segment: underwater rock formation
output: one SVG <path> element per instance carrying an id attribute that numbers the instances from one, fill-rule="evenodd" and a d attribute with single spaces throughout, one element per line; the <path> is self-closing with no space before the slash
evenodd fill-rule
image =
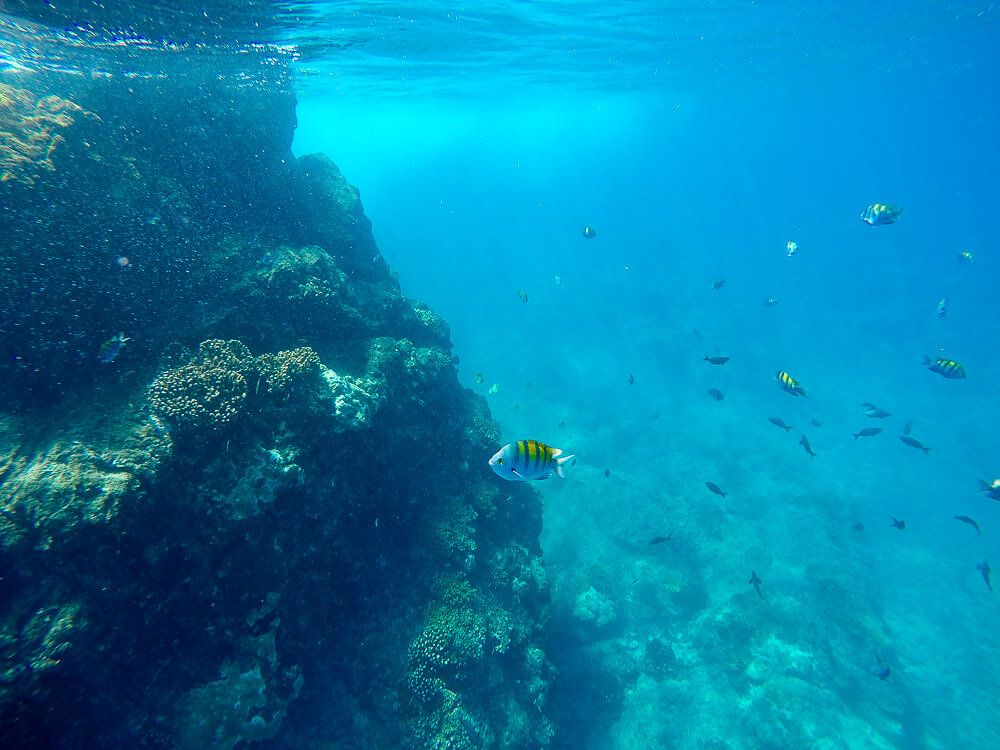
<path id="1" fill-rule="evenodd" d="M 549 588 L 539 549 L 541 502 L 527 486 L 501 487 L 485 463 L 499 438 L 484 400 L 458 385 L 447 324 L 431 311 L 406 299 L 379 253 L 356 191 L 326 157 L 291 157 L 295 100 L 289 92 L 155 81 L 122 83 L 104 79 L 61 90 L 43 106 L 63 119 L 41 118 L 24 142 L 59 141 L 34 168 L 2 162 L 12 177 L 0 184 L 5 273 L 0 278 L 0 384 L 5 410 L 0 416 L 0 647 L 0 744 L 6 747 L 289 747 L 526 748 L 547 746 L 551 732 L 546 713 L 551 670 L 543 650 Z M 34 82 L 18 82 L 5 101 L 43 105 Z M 119 333 L 128 341 L 100 358 L 101 342 Z"/>

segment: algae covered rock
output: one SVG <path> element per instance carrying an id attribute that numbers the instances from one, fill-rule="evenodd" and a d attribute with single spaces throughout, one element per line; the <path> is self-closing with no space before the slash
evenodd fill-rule
<path id="1" fill-rule="evenodd" d="M 16 131 L 0 185 L 6 273 L 0 279 L 0 396 L 0 557 L 5 573 L 0 601 L 0 745 L 14 747 L 127 747 L 230 748 L 249 746 L 544 748 L 552 735 L 546 712 L 552 674 L 544 650 L 549 589 L 538 542 L 542 505 L 530 488 L 500 488 L 484 463 L 498 436 L 485 402 L 458 383 L 447 323 L 428 308 L 405 299 L 376 246 L 357 192 L 326 157 L 293 158 L 294 96 L 284 86 L 227 88 L 223 82 L 82 80 L 63 90 L 2 93 L 0 120 L 24 124 L 35 115 L 38 138 Z M 99 356 L 101 343 L 120 333 L 129 342 L 113 359 Z"/>

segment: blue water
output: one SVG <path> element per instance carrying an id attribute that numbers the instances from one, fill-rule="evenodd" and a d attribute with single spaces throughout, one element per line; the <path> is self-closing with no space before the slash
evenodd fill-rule
<path id="1" fill-rule="evenodd" d="M 1000 723 L 994 710 L 1000 653 L 990 635 L 999 607 L 974 566 L 999 555 L 1000 506 L 974 490 L 997 473 L 1000 365 L 995 217 L 1000 173 L 997 12 L 977 5 L 843 3 L 830 12 L 799 3 L 685 5 L 521 4 L 477 18 L 451 16 L 431 6 L 388 22 L 389 11 L 364 20 L 387 48 L 312 77 L 301 96 L 295 152 L 328 151 L 359 188 L 381 248 L 409 293 L 427 301 L 450 321 L 464 384 L 487 395 L 505 439 L 539 438 L 579 455 L 571 479 L 545 483 L 544 549 L 553 585 L 553 642 L 564 686 L 555 688 L 564 747 L 1000 747 Z M 626 663 L 653 638 L 665 639 L 685 667 L 670 680 L 628 680 Z M 731 610 L 752 610 L 747 660 L 721 648 L 716 662 L 698 645 Z M 573 607 L 591 585 L 614 604 L 616 624 L 582 634 Z M 899 224 L 872 228 L 858 219 L 865 206 L 878 200 L 904 206 Z M 948 381 L 919 366 L 923 354 L 952 357 L 968 367 L 968 380 Z M 808 385 L 809 399 L 790 398 L 772 380 L 784 368 Z M 927 456 L 897 440 L 906 422 L 931 451 Z M 867 419 L 859 405 L 869 400 L 893 413 L 885 420 Z M 756 600 L 747 582 L 752 569 L 762 577 L 767 600 Z M 893 670 L 884 683 L 870 673 L 880 656 Z M 978 519 L 983 535 L 951 518 L 958 513 Z M 722 368 L 701 361 L 704 353 L 732 356 Z M 708 592 L 704 600 L 684 599 L 696 580 Z M 871 425 L 884 433 L 855 441 L 850 435 Z M 796 428 L 787 434 L 767 423 L 777 415 Z M 723 500 L 704 489 L 708 479 L 727 489 Z M 804 433 L 818 456 L 810 459 L 797 442 Z M 647 539 L 667 533 L 672 541 L 650 549 Z M 420 29 L 430 23 L 429 50 L 420 45 Z M 965 248 L 976 254 L 971 266 L 956 261 Z M 890 516 L 907 520 L 905 533 L 890 527 Z M 934 314 L 941 296 L 949 301 L 947 317 Z M 592 242 L 579 234 L 584 224 L 598 229 Z M 726 393 L 721 403 L 705 395 L 712 386 Z M 786 241 L 797 241 L 800 254 L 787 257 Z"/>
<path id="2" fill-rule="evenodd" d="M 1000 96 L 1000 11 L 988 3 L 845 3 L 638 2 L 477 3 L 471 11 L 447 3 L 307 2 L 278 5 L 264 25 L 218 1 L 205 6 L 215 32 L 194 21 L 120 22 L 153 45 L 128 45 L 130 72 L 154 77 L 174 65 L 161 44 L 217 43 L 218 56 L 198 59 L 238 78 L 224 51 L 262 43 L 290 65 L 299 100 L 295 153 L 327 152 L 359 190 L 380 248 L 408 295 L 426 302 L 450 323 L 462 383 L 487 397 L 504 439 L 537 438 L 578 456 L 569 478 L 538 484 L 546 502 L 542 543 L 553 593 L 548 652 L 558 668 L 551 713 L 558 748 L 1000 748 L 1000 651 L 993 636 L 1000 606 L 975 567 L 985 559 L 1000 569 L 1000 505 L 977 491 L 977 480 L 1000 476 L 1000 317 L 997 313 Z M 64 39 L 34 61 L 60 70 L 82 54 L 117 73 L 116 41 L 67 29 Z M 675 664 L 665 679 L 636 669 L 654 640 L 667 643 Z M 867 227 L 858 216 L 873 201 L 904 207 L 896 225 Z M 947 380 L 921 366 L 923 355 L 951 357 L 968 368 L 967 380 Z M 779 368 L 805 383 L 809 398 L 791 398 L 773 380 Z M 611 616 L 601 625 L 585 614 L 590 589 Z M 865 417 L 860 403 L 872 401 L 893 414 L 883 421 Z M 908 422 L 928 455 L 897 440 Z M 760 598 L 747 582 L 753 570 L 764 580 Z M 881 659 L 892 668 L 887 681 L 872 674 Z M 12 11 L 41 18 L 45 12 L 20 3 Z M 855 440 L 851 434 L 872 425 L 883 433 Z M 731 356 L 723 367 L 703 362 L 703 355 Z M 804 433 L 818 455 L 811 459 L 797 442 Z M 786 433 L 767 422 L 773 415 L 795 427 Z M 951 517 L 975 517 L 983 535 Z M 710 494 L 705 481 L 718 482 L 727 496 Z"/>

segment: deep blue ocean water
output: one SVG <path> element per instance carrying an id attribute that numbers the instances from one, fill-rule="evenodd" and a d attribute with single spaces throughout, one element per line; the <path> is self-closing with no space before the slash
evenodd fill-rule
<path id="1" fill-rule="evenodd" d="M 553 589 L 553 647 L 564 682 L 555 690 L 564 728 L 558 747 L 1000 747 L 1000 651 L 994 633 L 1000 606 L 975 567 L 984 560 L 1000 567 L 1000 505 L 977 490 L 977 480 L 1000 477 L 1000 318 L 998 314 L 1000 167 L 1000 11 L 989 3 L 846 3 L 641 2 L 479 3 L 458 10 L 446 3 L 295 3 L 255 32 L 253 11 L 220 17 L 206 64 L 239 76 L 227 48 L 263 40 L 291 64 L 299 101 L 295 154 L 326 151 L 359 190 L 379 245 L 408 295 L 425 301 L 450 322 L 463 384 L 487 396 L 505 441 L 534 437 L 578 455 L 569 477 L 538 485 L 546 500 L 543 544 Z M 753 669 L 769 678 L 748 692 L 719 664 L 685 659 L 736 597 L 752 596 L 751 569 L 765 581 L 753 643 Z M 669 642 L 684 671 L 676 680 L 639 680 L 608 714 L 592 682 L 614 666 L 614 650 L 635 651 L 655 637 Z M 616 625 L 581 639 L 573 610 L 591 586 L 613 604 Z M 745 728 L 781 710 L 797 715 L 810 736 L 774 737 Z M 91 54 L 112 68 L 119 63 L 103 36 L 65 49 L 60 66 Z M 875 201 L 903 206 L 899 223 L 872 228 L 858 218 Z M 923 355 L 956 359 L 969 370 L 966 380 L 947 380 L 921 366 Z M 805 383 L 809 398 L 791 398 L 773 380 L 780 368 Z M 170 74 L 171 56 L 159 48 L 129 64 Z M 906 424 L 930 451 L 927 455 L 898 441 Z M 884 420 L 866 418 L 860 403 L 873 402 L 893 414 Z M 709 593 L 694 604 L 682 596 L 693 579 Z M 852 434 L 870 425 L 884 428 L 877 437 L 852 439 Z M 879 658 L 893 668 L 890 680 L 873 676 Z M 723 367 L 703 362 L 703 355 L 731 356 Z M 797 442 L 804 433 L 818 455 L 811 459 Z M 983 535 L 951 517 L 974 516 Z M 786 433 L 767 422 L 773 415 L 795 427 Z M 163 39 L 169 18 L 144 34 Z M 721 484 L 727 497 L 709 494 L 705 481 Z M 906 519 L 905 533 L 890 527 L 891 517 Z M 201 27 L 179 26 L 178 40 Z"/>

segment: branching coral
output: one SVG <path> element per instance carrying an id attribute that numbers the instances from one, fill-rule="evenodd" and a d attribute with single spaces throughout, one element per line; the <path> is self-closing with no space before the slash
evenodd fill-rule
<path id="1" fill-rule="evenodd" d="M 292 350 L 282 351 L 275 354 L 265 354 L 258 357 L 255 364 L 260 377 L 259 387 L 265 388 L 268 393 L 287 392 L 297 384 L 307 382 L 320 372 L 321 362 L 315 351 L 309 347 L 301 347 Z"/>
<path id="2" fill-rule="evenodd" d="M 223 427 L 236 417 L 247 395 L 246 378 L 238 372 L 229 369 L 208 367 L 202 365 L 190 364 L 174 369 L 168 370 L 157 377 L 149 387 L 149 398 L 152 411 L 182 429 L 217 429 Z"/>
<path id="3" fill-rule="evenodd" d="M 43 170 L 50 171 L 55 169 L 52 159 L 53 154 L 64 139 L 59 131 L 71 126 L 77 116 L 92 115 L 73 102 L 53 95 L 37 98 L 32 92 L 0 83 L 0 182 L 14 181 L 32 185 Z"/>

